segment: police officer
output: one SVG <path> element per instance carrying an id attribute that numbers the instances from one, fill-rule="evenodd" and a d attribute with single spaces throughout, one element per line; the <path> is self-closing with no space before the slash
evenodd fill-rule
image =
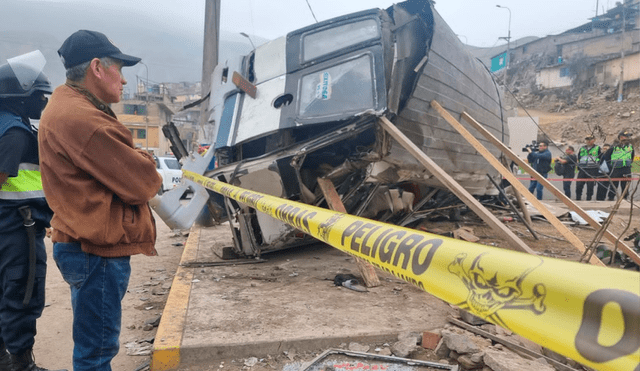
<path id="1" fill-rule="evenodd" d="M 631 166 L 635 155 L 633 146 L 631 145 L 630 141 L 632 134 L 626 130 L 619 133 L 618 138 L 604 155 L 604 159 L 610 166 L 610 177 L 614 179 L 617 178 L 623 178 L 631 174 Z M 612 201 L 615 196 L 616 190 L 619 184 L 621 191 L 624 191 L 628 181 L 616 181 L 612 181 L 608 194 L 608 200 Z M 627 194 L 623 197 L 627 198 Z"/>
<path id="2" fill-rule="evenodd" d="M 38 119 L 47 102 L 45 95 L 52 93 L 52 86 L 41 70 L 46 62 L 40 50 L 9 59 L 7 64 L 0 65 L 0 349 L 0 371 L 47 371 L 35 365 L 32 352 L 36 330 L 36 320 L 40 317 L 44 307 L 45 294 L 46 254 L 44 243 L 45 231 L 52 214 L 45 200 L 40 179 L 37 138 L 37 131 L 31 126 L 30 119 Z"/>
<path id="3" fill-rule="evenodd" d="M 585 139 L 586 145 L 581 147 L 578 153 L 578 179 L 590 179 L 587 181 L 576 181 L 576 200 L 581 200 L 583 189 L 586 182 L 587 189 L 586 200 L 591 201 L 594 191 L 595 181 L 590 180 L 597 178 L 599 174 L 599 170 L 601 153 L 601 148 L 595 144 L 595 137 L 592 135 L 588 135 Z"/>

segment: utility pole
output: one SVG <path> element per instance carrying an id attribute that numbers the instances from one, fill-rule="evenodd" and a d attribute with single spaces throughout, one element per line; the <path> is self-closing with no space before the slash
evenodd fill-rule
<path id="1" fill-rule="evenodd" d="M 148 67 L 145 63 L 141 62 L 139 63 L 143 65 L 144 65 L 146 70 L 146 81 L 143 86 L 144 86 L 145 90 L 145 133 L 146 147 L 147 153 L 149 150 L 149 129 L 148 108 L 149 94 L 147 85 L 149 81 L 148 78 Z"/>
<path id="2" fill-rule="evenodd" d="M 203 65 L 201 83 L 202 90 L 200 95 L 204 98 L 210 92 L 211 82 L 211 75 L 215 67 L 218 63 L 219 43 L 220 13 L 221 0 L 206 0 L 205 13 L 204 38 L 203 49 Z M 205 128 L 208 120 L 208 110 L 207 110 L 210 98 L 201 104 L 200 114 L 200 122 L 203 134 L 205 138 L 201 138 L 201 144 L 203 139 L 208 142 L 212 142 L 214 138 L 206 138 L 208 132 Z"/>
<path id="3" fill-rule="evenodd" d="M 506 61 L 505 82 L 505 86 L 508 86 L 507 81 L 508 83 L 508 73 L 510 61 L 509 53 L 510 49 L 510 39 L 511 39 L 510 35 L 511 13 L 510 9 L 506 6 L 496 5 L 496 7 L 506 9 L 509 11 L 508 35 L 506 38 L 504 37 L 499 38 L 502 39 L 506 39 L 507 41 Z"/>
<path id="4" fill-rule="evenodd" d="M 620 72 L 620 77 L 618 93 L 618 102 L 622 102 L 623 98 L 624 73 L 624 60 L 625 56 L 624 49 L 625 40 L 626 18 L 625 5 L 623 0 L 622 7 L 622 22 L 623 20 L 621 43 L 621 49 Z"/>

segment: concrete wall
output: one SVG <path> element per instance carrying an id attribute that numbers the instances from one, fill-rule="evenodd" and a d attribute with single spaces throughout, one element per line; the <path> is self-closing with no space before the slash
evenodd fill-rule
<path id="1" fill-rule="evenodd" d="M 550 35 L 521 46 L 513 48 L 511 52 L 511 61 L 513 62 L 525 59 L 536 55 L 545 54 L 555 61 L 558 55 L 558 45 L 593 37 L 594 33 L 583 33 L 579 34 L 557 35 Z"/>
<path id="2" fill-rule="evenodd" d="M 611 86 L 616 86 L 620 77 L 621 58 L 599 63 L 595 65 L 595 71 L 594 75 L 596 84 L 605 84 Z M 625 56 L 623 65 L 624 81 L 634 81 L 640 79 L 640 53 L 636 53 L 636 54 Z"/>
<path id="3" fill-rule="evenodd" d="M 597 56 L 618 53 L 621 51 L 621 46 L 623 46 L 625 51 L 630 53 L 637 50 L 640 46 L 638 38 L 638 31 L 625 32 L 624 43 L 622 41 L 622 33 L 611 34 L 593 38 L 589 38 L 578 41 L 572 42 L 562 45 L 562 56 L 564 60 L 571 61 L 580 58 Z"/>
<path id="4" fill-rule="evenodd" d="M 550 89 L 571 86 L 572 82 L 572 79 L 567 70 L 562 70 L 569 68 L 565 65 L 561 65 L 559 66 L 546 68 L 539 71 L 536 76 L 536 84 L 542 89 Z M 566 71 L 566 75 L 562 76 L 562 71 Z"/>

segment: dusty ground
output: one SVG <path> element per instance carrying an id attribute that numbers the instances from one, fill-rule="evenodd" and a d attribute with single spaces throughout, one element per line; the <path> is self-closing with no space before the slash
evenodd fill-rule
<path id="1" fill-rule="evenodd" d="M 544 96 L 525 93 L 515 94 L 522 106 L 518 109 L 518 116 L 527 116 L 527 110 L 532 117 L 540 117 L 540 129 L 549 138 L 558 143 L 566 143 L 574 145 L 584 145 L 584 137 L 588 134 L 593 134 L 596 138 L 596 144 L 612 143 L 616 139 L 619 132 L 623 130 L 630 130 L 635 136 L 634 146 L 639 146 L 640 128 L 640 88 L 634 87 L 625 89 L 623 102 L 617 102 L 617 89 L 597 87 L 581 92 L 572 91 L 569 97 L 562 97 L 563 93 L 544 92 Z"/>
<path id="2" fill-rule="evenodd" d="M 132 274 L 128 292 L 123 303 L 124 308 L 120 352 L 112 363 L 114 371 L 143 370 L 150 357 L 146 353 L 157 329 L 149 324 L 160 316 L 175 272 L 182 253 L 182 244 L 187 240 L 185 235 L 173 233 L 158 219 L 158 257 L 135 256 L 132 260 Z M 570 103 L 563 103 L 552 97 L 545 100 L 530 100 L 527 104 L 533 116 L 548 116 L 541 129 L 555 141 L 581 144 L 586 133 L 594 132 L 601 142 L 609 141 L 622 129 L 630 129 L 640 136 L 640 113 L 635 110 L 640 104 L 640 96 L 637 91 L 631 91 L 626 102 L 620 103 L 610 100 L 609 93 L 595 90 Z M 39 333 L 36 339 L 35 353 L 38 364 L 48 368 L 71 368 L 73 343 L 71 336 L 72 318 L 68 285 L 62 279 L 50 257 L 47 278 L 47 306 L 38 324 Z M 524 226 L 517 222 L 507 222 L 508 226 L 531 247 L 542 255 L 571 260 L 579 260 L 581 254 L 560 236 L 548 222 L 534 221 L 534 227 L 541 240 L 535 240 Z M 269 271 L 270 276 L 254 280 L 249 285 L 275 284 L 289 279 L 290 269 L 299 260 L 312 259 L 317 265 L 317 274 L 311 279 L 322 280 L 339 271 L 327 261 L 318 258 L 315 250 L 301 249 L 276 254 L 271 258 L 283 260 L 280 269 Z M 469 226 L 484 245 L 505 246 L 504 242 L 494 238 L 495 233 L 470 212 L 458 222 L 438 222 L 428 223 L 423 226 L 430 231 L 448 233 L 462 226 Z M 255 371 L 291 369 L 302 362 L 312 360 L 318 352 L 306 352 L 298 354 L 273 354 L 258 361 L 250 370 Z M 402 290 L 416 290 L 413 286 L 403 284 L 393 277 L 382 274 L 384 284 L 375 295 L 396 298 L 403 295 Z M 233 371 L 248 369 L 245 363 L 252 364 L 254 360 L 242 359 L 228 359 L 206 366 L 199 366 L 188 371 L 223 369 Z M 624 232 L 629 220 L 628 209 L 617 215 L 610 227 L 613 234 L 627 236 L 637 225 L 637 215 L 631 223 L 631 228 Z M 571 230 L 588 245 L 596 233 L 591 227 L 569 226 Z M 256 276 L 264 274 L 257 265 L 240 268 L 236 273 L 226 273 L 238 277 Z M 442 303 L 430 304 L 431 315 L 444 316 L 453 312 L 450 307 Z M 406 304 L 403 300 L 385 300 L 386 309 L 390 311 L 401 311 Z M 416 356 L 421 359 L 439 361 L 432 351 L 425 351 Z M 354 294 L 344 289 L 334 289 L 336 297 L 349 296 Z M 308 291 L 300 289 L 298 300 L 304 302 L 308 297 Z M 372 349 L 384 348 L 384 344 L 362 344 Z M 128 355 L 126 345 L 130 345 L 129 353 L 139 352 L 144 355 Z M 48 253 L 51 258 L 51 243 L 47 240 Z"/>
<path id="3" fill-rule="evenodd" d="M 159 235 L 157 246 L 160 256 L 152 257 L 135 256 L 132 260 L 132 275 L 128 293 L 125 298 L 120 352 L 113 362 L 113 369 L 117 371 L 133 371 L 141 368 L 150 358 L 144 355 L 137 356 L 127 355 L 126 343 L 139 342 L 134 348 L 144 351 L 144 340 L 152 341 L 156 328 L 144 331 L 145 322 L 151 322 L 160 315 L 172 280 L 182 253 L 182 246 L 173 246 L 186 242 L 186 236 L 173 234 L 160 220 L 158 224 Z M 50 258 L 47 281 L 47 306 L 38 324 L 39 333 L 36 339 L 35 355 L 39 364 L 49 368 L 71 368 L 72 351 L 70 298 L 68 286 L 62 279 L 54 263 Z M 260 279 L 246 280 L 248 285 L 258 285 L 286 283 L 289 290 L 299 286 L 297 301 L 308 302 L 309 292 L 305 285 L 292 285 L 289 281 L 297 261 L 310 260 L 316 265 L 316 274 L 308 278 L 330 287 L 332 283 L 323 280 L 342 270 L 335 266 L 335 260 L 318 259 L 322 252 L 343 261 L 349 266 L 355 267 L 349 258 L 328 248 L 314 247 L 274 254 L 270 259 L 279 262 L 267 272 L 261 271 L 260 264 L 226 268 L 224 273 L 235 278 L 226 280 L 229 285 L 248 276 L 254 276 Z M 581 254 L 565 241 L 549 223 L 542 221 L 534 221 L 534 228 L 540 235 L 540 240 L 535 240 L 524 226 L 517 222 L 507 222 L 508 226 L 530 246 L 542 255 L 578 261 Z M 407 305 L 405 293 L 418 290 L 412 286 L 405 284 L 393 277 L 381 273 L 383 286 L 375 290 L 374 294 L 384 301 L 384 309 L 391 312 L 403 310 Z M 482 244 L 504 246 L 504 242 L 493 238 L 494 233 L 470 212 L 458 222 L 437 222 L 427 223 L 423 226 L 429 230 L 444 233 L 450 232 L 461 226 L 469 226 Z M 319 352 L 302 352 L 298 354 L 274 354 L 259 360 L 251 371 L 280 370 L 312 360 Z M 233 371 L 247 369 L 245 365 L 248 359 L 226 359 L 214 364 L 187 369 L 191 371 L 221 369 Z M 425 293 L 425 302 L 430 316 L 442 317 L 453 313 L 452 308 Z M 623 233 L 629 215 L 620 213 L 609 229 L 615 234 Z M 593 238 L 595 231 L 588 227 L 569 227 L 574 233 L 587 243 Z M 355 293 L 349 290 L 334 288 L 335 300 L 352 300 Z M 417 356 L 423 360 L 439 361 L 432 351 L 425 351 Z M 372 349 L 384 348 L 384 344 L 362 344 Z M 51 253 L 51 244 L 48 240 L 49 257 Z M 233 325 L 233 318 L 229 318 L 229 326 Z"/>
<path id="4" fill-rule="evenodd" d="M 356 324 L 371 331 L 388 319 L 374 312 L 379 308 L 372 308 L 367 301 L 372 298 L 388 313 L 396 313 L 414 310 L 420 313 L 410 318 L 421 318 L 415 321 L 414 331 L 436 330 L 443 327 L 443 317 L 458 314 L 451 306 L 393 277 L 380 272 L 382 285 L 363 295 L 341 288 L 335 288 L 327 279 L 338 273 L 358 273 L 353 260 L 336 250 L 320 246 L 313 246 L 266 255 L 268 263 L 200 270 L 197 285 L 205 284 L 211 287 L 217 286 L 208 297 L 216 297 L 216 308 L 231 315 L 221 317 L 223 321 L 215 324 L 217 334 L 231 333 L 245 330 L 249 321 L 255 331 L 245 334 L 247 341 L 260 341 L 261 337 L 268 336 L 268 328 L 278 328 L 278 333 L 282 332 L 273 318 L 280 320 L 297 321 L 299 332 L 287 335 L 291 337 L 309 332 L 309 325 L 305 323 L 305 305 L 318 306 L 318 298 L 335 303 L 331 310 L 343 313 L 348 317 L 355 314 L 340 307 L 341 302 L 359 302 L 367 316 L 377 321 L 359 321 L 354 318 L 346 326 Z M 265 356 L 254 358 L 249 357 L 217 360 L 208 364 L 181 368 L 182 371 L 219 370 L 238 371 L 245 370 L 258 371 L 277 370 L 298 371 L 303 364 L 312 360 L 326 348 L 291 352 L 274 352 Z M 541 255 L 576 261 L 580 259 L 581 253 L 563 239 L 547 221 L 534 221 L 534 228 L 540 239 L 536 241 L 521 223 L 511 221 L 505 223 L 530 246 Z M 442 221 L 423 223 L 424 229 L 438 233 L 446 234 L 462 226 L 471 228 L 482 244 L 505 247 L 504 241 L 494 238 L 495 233 L 472 213 L 467 213 L 457 222 Z M 282 301 L 257 308 L 247 305 L 246 297 L 254 290 L 268 290 Z M 583 241 L 589 243 L 596 233 L 592 228 L 572 226 L 571 230 Z M 412 358 L 437 362 L 444 362 L 432 350 L 421 350 L 411 354 Z M 373 353 L 388 351 L 392 343 L 356 342 Z M 620 213 L 612 224 L 610 230 L 615 234 L 622 233 L 629 214 Z M 296 318 L 280 318 L 282 305 L 288 308 L 300 305 Z M 200 239 L 223 238 L 227 228 L 213 234 L 209 231 Z M 317 331 L 331 331 L 331 326 L 345 326 L 337 321 L 326 326 L 319 324 Z M 206 324 L 198 323 L 200 333 L 204 338 L 211 329 L 205 328 Z M 344 349 L 354 346 L 347 341 L 338 346 Z M 497 211 L 500 217 L 509 215 Z M 199 260 L 208 258 L 199 255 Z M 441 327 L 429 327 L 435 324 Z"/>

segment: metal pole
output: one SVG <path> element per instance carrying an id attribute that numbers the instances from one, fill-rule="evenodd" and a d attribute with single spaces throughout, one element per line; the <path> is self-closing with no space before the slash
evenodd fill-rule
<path id="1" fill-rule="evenodd" d="M 623 0 L 622 9 L 623 26 L 622 26 L 621 49 L 620 73 L 620 77 L 618 93 L 618 102 L 621 102 L 623 99 L 624 72 L 624 60 L 625 56 L 624 49 L 625 38 L 626 18 L 624 0 Z"/>
<path id="2" fill-rule="evenodd" d="M 506 57 L 506 68 L 505 85 L 507 85 L 506 83 L 507 79 L 510 61 L 509 53 L 510 49 L 510 33 L 511 17 L 511 13 L 510 8 L 506 7 L 507 6 L 496 5 L 496 7 L 506 9 L 509 11 L 508 35 L 505 39 L 506 39 L 508 44 L 507 46 Z"/>
<path id="3" fill-rule="evenodd" d="M 149 140 L 148 109 L 148 89 L 147 85 L 149 80 L 148 77 L 148 67 L 145 63 L 141 62 L 140 63 L 145 66 L 146 72 L 146 81 L 144 85 L 145 89 L 145 130 L 146 148 L 147 152 L 149 149 Z"/>
<path id="4" fill-rule="evenodd" d="M 254 51 L 256 49 L 254 44 L 251 39 L 249 35 L 243 32 L 240 32 L 240 36 L 241 35 L 247 38 L 251 44 Z"/>

